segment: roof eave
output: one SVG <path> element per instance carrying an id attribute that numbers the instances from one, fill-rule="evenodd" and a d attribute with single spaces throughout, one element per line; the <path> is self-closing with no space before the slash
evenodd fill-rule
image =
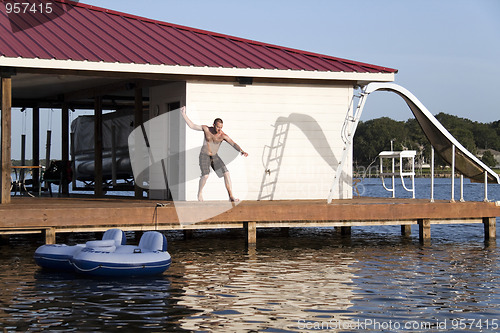
<path id="1" fill-rule="evenodd" d="M 395 78 L 395 73 L 379 72 L 343 72 L 321 71 L 288 70 L 268 69 L 240 68 L 210 67 L 183 66 L 173 65 L 160 65 L 125 63 L 93 62 L 85 61 L 42 59 L 12 58 L 5 57 L 0 57 L 0 67 L 33 68 L 48 70 L 67 70 L 97 72 L 126 73 L 154 74 L 177 75 L 214 76 L 268 78 L 285 79 L 335 80 L 365 82 L 392 82 Z"/>

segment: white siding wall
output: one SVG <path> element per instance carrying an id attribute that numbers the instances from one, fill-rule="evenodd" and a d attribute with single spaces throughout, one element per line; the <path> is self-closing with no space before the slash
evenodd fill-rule
<path id="1" fill-rule="evenodd" d="M 216 117 L 221 117 L 224 122 L 224 131 L 250 155 L 246 158 L 239 157 L 227 165 L 231 175 L 235 196 L 245 200 L 269 199 L 271 194 L 274 200 L 285 199 L 327 199 L 338 161 L 341 157 L 343 145 L 340 133 L 353 92 L 352 85 L 324 86 L 272 84 L 258 84 L 239 86 L 229 83 L 199 82 L 186 82 L 186 103 L 189 117 L 197 124 L 211 125 Z M 280 169 L 266 176 L 265 167 L 277 122 L 290 124 Z M 186 200 L 196 200 L 199 171 L 197 154 L 186 154 Z M 227 200 L 227 195 L 223 181 L 212 172 L 204 190 L 205 200 Z M 202 132 L 191 131 L 188 127 L 186 134 L 186 150 L 198 151 L 204 138 Z M 352 172 L 349 157 L 347 171 L 347 183 L 342 184 L 342 198 L 352 197 L 352 189 L 350 183 Z M 263 181 L 268 182 L 277 178 L 278 182 L 273 193 L 270 186 L 263 188 Z"/>

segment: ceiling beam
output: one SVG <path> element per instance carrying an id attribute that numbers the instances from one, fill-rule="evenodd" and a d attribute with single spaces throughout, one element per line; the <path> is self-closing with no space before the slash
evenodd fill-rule
<path id="1" fill-rule="evenodd" d="M 119 82 L 90 88 L 76 91 L 64 94 L 64 101 L 69 102 L 81 100 L 86 99 L 93 99 L 97 97 L 101 97 L 108 94 L 119 91 L 132 91 L 137 83 L 133 81 L 121 81 Z"/>
<path id="2" fill-rule="evenodd" d="M 12 99 L 12 107 L 15 108 L 34 108 L 36 107 L 46 109 L 54 108 L 57 109 L 62 108 L 64 104 L 73 109 L 94 109 L 94 103 L 92 99 L 70 102 L 66 102 L 58 100 L 49 100 L 27 99 Z M 102 106 L 104 110 L 115 110 L 118 108 L 125 108 L 134 107 L 134 98 L 127 97 L 123 97 L 109 98 L 103 97 L 103 101 Z M 144 103 L 146 107 L 149 103 L 149 98 L 144 97 Z"/>

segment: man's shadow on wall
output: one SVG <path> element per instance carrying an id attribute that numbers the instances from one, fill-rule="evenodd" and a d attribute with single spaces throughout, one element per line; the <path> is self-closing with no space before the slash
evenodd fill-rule
<path id="1" fill-rule="evenodd" d="M 284 154 L 289 130 L 291 125 L 295 126 L 301 130 L 309 141 L 312 146 L 325 162 L 335 171 L 338 165 L 338 160 L 335 156 L 324 132 L 319 123 L 312 117 L 306 114 L 291 113 L 288 117 L 278 117 L 273 125 L 274 131 L 270 145 L 266 145 L 263 150 L 262 160 L 264 165 L 264 170 L 259 193 L 258 200 L 273 200 L 278 181 L 281 164 Z"/>

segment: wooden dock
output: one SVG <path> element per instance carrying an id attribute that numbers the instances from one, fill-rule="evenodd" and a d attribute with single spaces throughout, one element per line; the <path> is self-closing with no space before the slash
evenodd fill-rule
<path id="1" fill-rule="evenodd" d="M 256 228 L 285 227 L 340 227 L 344 233 L 349 233 L 351 227 L 362 226 L 393 225 L 401 225 L 402 235 L 409 235 L 412 225 L 418 225 L 422 243 L 430 239 L 430 229 L 432 224 L 451 224 L 484 223 L 485 239 L 496 238 L 496 217 L 500 216 L 500 204 L 493 202 L 458 202 L 438 201 L 431 203 L 427 200 L 411 199 L 368 198 L 364 197 L 345 200 L 337 200 L 330 204 L 323 200 L 263 201 L 244 201 L 217 216 L 198 222 L 197 213 L 220 208 L 228 203 L 216 202 L 175 202 L 162 202 L 124 198 L 40 198 L 18 197 L 12 199 L 11 204 L 0 204 L 0 234 L 43 233 L 47 243 L 54 243 L 56 233 L 79 232 L 96 232 L 115 227 L 128 231 L 165 230 L 185 230 L 235 228 L 245 228 L 249 245 L 256 243 Z M 179 221 L 176 209 L 188 209 L 192 214 L 193 221 Z"/>

